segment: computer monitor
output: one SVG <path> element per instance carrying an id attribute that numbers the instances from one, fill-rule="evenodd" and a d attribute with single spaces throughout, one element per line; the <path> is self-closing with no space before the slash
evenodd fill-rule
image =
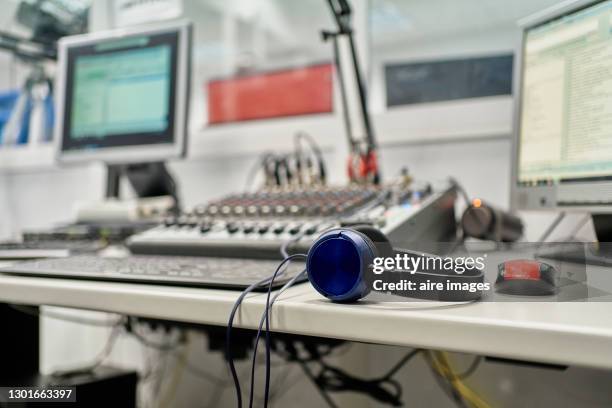
<path id="1" fill-rule="evenodd" d="M 588 211 L 592 213 L 599 242 L 612 241 L 612 0 L 566 2 L 521 21 L 523 43 L 517 56 L 515 84 L 515 145 L 512 187 L 512 203 L 514 209 L 544 209 Z"/>
<path id="2" fill-rule="evenodd" d="M 57 110 L 56 134 L 58 161 L 64 162 L 103 161 L 109 165 L 111 177 L 118 177 L 118 173 L 126 173 L 130 177 L 130 170 L 138 170 L 137 180 L 147 179 L 141 175 L 152 169 L 155 179 L 167 175 L 158 163 L 185 155 L 186 144 L 191 45 L 190 44 L 191 30 L 189 22 L 181 22 L 134 29 L 123 29 L 61 38 L 58 45 Z M 140 195 L 154 195 L 159 187 L 151 187 L 149 179 L 148 187 L 142 185 L 134 186 Z M 108 195 L 117 195 L 117 183 L 109 178 Z M 145 166 L 155 162 L 156 166 Z"/>

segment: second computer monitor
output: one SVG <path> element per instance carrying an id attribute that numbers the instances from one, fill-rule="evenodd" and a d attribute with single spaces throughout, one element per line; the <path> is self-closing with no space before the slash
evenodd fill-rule
<path id="1" fill-rule="evenodd" d="M 516 63 L 516 137 L 513 185 L 513 206 L 517 209 L 577 209 L 600 213 L 612 213 L 612 0 L 566 2 L 526 20 L 523 24 L 523 42 Z"/>
<path id="2" fill-rule="evenodd" d="M 163 161 L 167 159 L 182 156 L 185 152 L 189 85 L 190 24 L 182 22 L 153 27 L 103 32 L 63 38 L 59 43 L 59 69 L 57 85 L 57 111 L 56 137 L 60 161 L 85 161 L 98 160 L 111 164 L 126 164 Z"/>

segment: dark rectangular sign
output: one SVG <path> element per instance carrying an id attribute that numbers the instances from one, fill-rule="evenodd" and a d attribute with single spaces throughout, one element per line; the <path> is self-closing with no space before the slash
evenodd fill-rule
<path id="1" fill-rule="evenodd" d="M 387 102 L 387 106 L 393 106 L 443 101 L 501 95 L 510 95 L 512 91 L 512 78 L 513 58 L 512 54 L 499 56 L 446 60 L 426 62 L 391 64 L 385 66 L 385 75 Z"/>

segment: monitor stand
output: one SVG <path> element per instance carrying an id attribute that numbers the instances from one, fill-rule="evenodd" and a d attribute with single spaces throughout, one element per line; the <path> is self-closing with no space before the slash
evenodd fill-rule
<path id="1" fill-rule="evenodd" d="M 581 243 L 571 242 L 554 244 L 539 254 L 540 257 L 575 263 L 606 266 L 612 266 L 612 214 L 592 214 L 592 218 L 597 240 L 597 242 L 587 243 Z"/>
<path id="2" fill-rule="evenodd" d="M 176 183 L 163 162 L 154 162 L 152 163 L 145 163 L 122 165 L 108 165 L 106 192 L 106 198 L 119 198 L 121 178 L 125 176 L 133 188 L 139 198 L 166 196 L 171 196 L 175 202 L 175 210 L 180 209 Z"/>
<path id="3" fill-rule="evenodd" d="M 84 235 L 89 239 L 122 240 L 127 237 L 155 226 L 160 222 L 159 218 L 169 212 L 176 217 L 180 211 L 180 204 L 175 181 L 162 162 L 119 165 L 108 165 L 105 201 L 92 203 L 89 207 L 84 205 L 77 214 L 75 222 L 55 229 L 60 233 L 74 235 Z M 137 210 L 138 214 L 137 219 L 133 219 L 133 203 L 120 201 L 120 187 L 123 179 L 127 179 L 139 198 L 154 198 L 150 200 L 145 200 L 137 205 L 144 205 Z M 146 214 L 141 214 L 141 210 L 146 209 Z M 172 201 L 165 199 L 172 196 Z"/>

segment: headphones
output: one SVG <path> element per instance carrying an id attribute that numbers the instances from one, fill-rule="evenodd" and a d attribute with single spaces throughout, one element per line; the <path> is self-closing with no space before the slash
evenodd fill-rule
<path id="1" fill-rule="evenodd" d="M 405 297 L 445 301 L 471 301 L 479 299 L 482 295 L 482 284 L 484 280 L 484 272 L 477 268 L 465 266 L 462 272 L 441 268 L 441 262 L 428 262 L 438 266 L 425 271 L 405 272 L 391 270 L 376 274 L 372 271 L 376 257 L 394 257 L 398 254 L 412 258 L 422 258 L 422 261 L 432 260 L 439 257 L 414 251 L 394 249 L 389 240 L 380 230 L 368 225 L 360 225 L 349 228 L 337 228 L 324 232 L 313 244 L 308 252 L 306 266 L 309 281 L 320 294 L 335 302 L 352 302 L 363 298 L 371 292 L 375 280 L 379 279 L 386 283 L 400 283 L 404 279 L 414 282 L 418 289 L 421 284 L 442 283 L 443 290 L 399 290 L 387 291 L 393 294 Z M 472 288 L 470 289 L 448 289 L 451 283 L 460 288 Z"/>

